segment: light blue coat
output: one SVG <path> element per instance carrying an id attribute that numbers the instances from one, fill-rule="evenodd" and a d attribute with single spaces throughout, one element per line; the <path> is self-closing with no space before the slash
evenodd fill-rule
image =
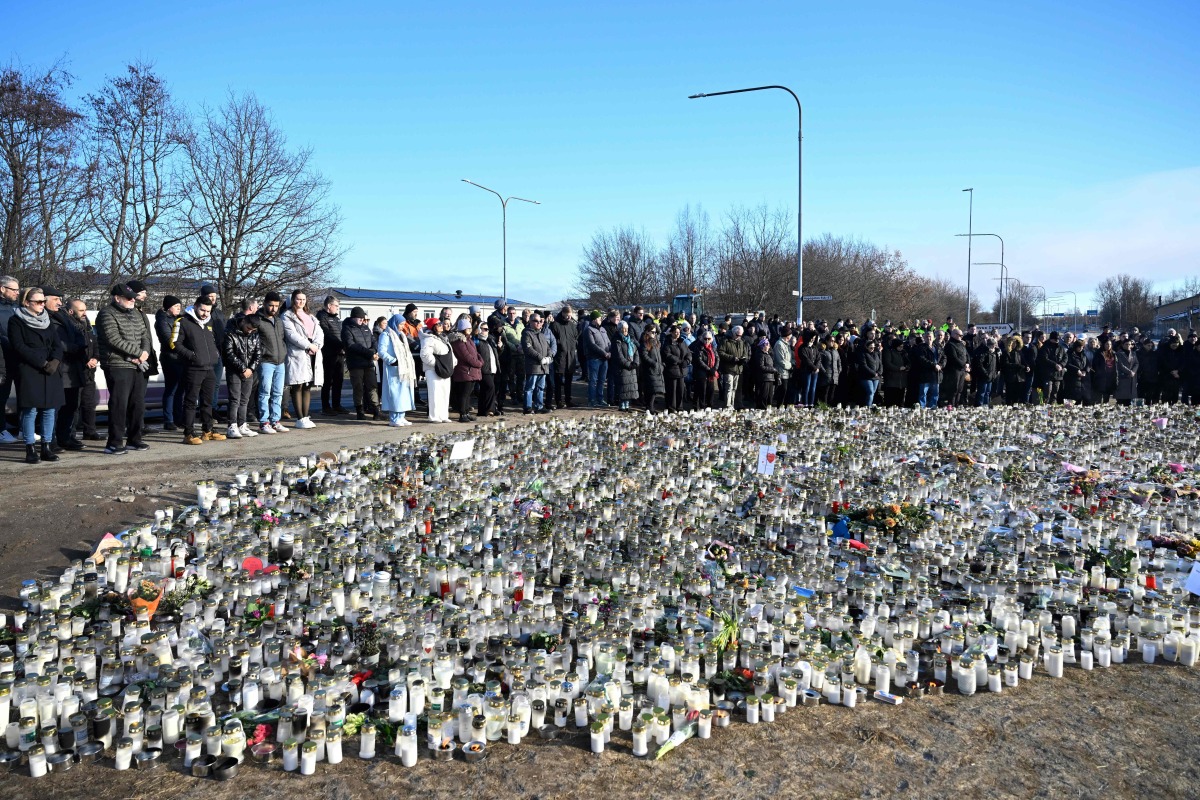
<path id="1" fill-rule="evenodd" d="M 383 368 L 382 393 L 381 409 L 385 411 L 395 413 L 402 413 L 415 409 L 414 390 L 416 378 L 415 368 L 408 341 L 404 334 L 400 331 L 400 324 L 404 322 L 404 315 L 396 314 L 389 320 L 388 329 L 380 334 L 377 348 Z"/>

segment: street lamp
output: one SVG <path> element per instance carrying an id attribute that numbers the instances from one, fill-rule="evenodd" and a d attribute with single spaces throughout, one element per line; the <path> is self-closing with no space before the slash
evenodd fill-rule
<path id="1" fill-rule="evenodd" d="M 976 234 L 969 232 L 966 234 L 955 234 L 960 237 L 964 236 L 968 237 L 969 243 L 969 254 L 970 252 L 970 243 L 974 236 L 991 236 L 999 239 L 1001 244 L 1001 256 L 999 264 L 1003 266 L 1005 260 L 1004 253 L 1004 241 L 1002 237 L 997 234 L 991 233 L 984 233 Z M 1003 290 L 1002 290 L 1001 305 L 1002 312 L 1003 314 L 1004 302 Z M 968 272 L 968 293 L 969 295 L 970 277 L 970 272 Z"/>
<path id="2" fill-rule="evenodd" d="M 779 85 L 764 86 L 717 92 L 691 94 L 688 99 L 695 99 L 775 89 L 784 91 L 791 95 L 796 102 L 798 114 L 798 165 L 797 216 L 797 286 L 798 290 L 796 312 L 798 325 L 803 322 L 803 302 L 804 288 L 803 283 L 802 196 L 802 107 L 797 95 L 789 88 Z"/>
<path id="3" fill-rule="evenodd" d="M 508 200 L 517 200 L 537 205 L 540 205 L 540 202 L 519 197 L 511 196 L 506 198 L 502 196 L 494 190 L 467 179 L 462 179 L 462 181 L 477 187 L 493 194 L 501 201 L 502 207 L 502 248 L 503 270 L 503 292 L 502 299 L 506 304 L 508 300 L 507 283 L 506 242 L 506 208 Z"/>
<path id="4" fill-rule="evenodd" d="M 1006 285 L 1008 280 L 1006 266 L 1001 262 L 974 262 L 975 266 L 1001 266 L 1001 277 L 992 279 L 1000 281 L 1000 293 L 998 322 L 1003 323 L 1006 317 L 1005 298 Z"/>
<path id="5" fill-rule="evenodd" d="M 1078 327 L 1077 322 L 1078 306 L 1076 293 L 1068 290 L 1068 291 L 1057 292 L 1055 296 L 1070 294 L 1073 298 L 1072 328 L 1073 332 Z"/>

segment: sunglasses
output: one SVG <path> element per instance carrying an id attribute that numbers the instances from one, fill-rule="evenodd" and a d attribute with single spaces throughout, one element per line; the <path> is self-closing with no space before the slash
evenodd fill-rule
<path id="1" fill-rule="evenodd" d="M 28 301 L 32 304 L 45 304 L 46 301 L 43 299 L 40 300 L 32 299 Z"/>

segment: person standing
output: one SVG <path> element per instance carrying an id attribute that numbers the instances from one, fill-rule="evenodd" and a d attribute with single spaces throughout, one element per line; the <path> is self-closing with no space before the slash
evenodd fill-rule
<path id="1" fill-rule="evenodd" d="M 873 407 L 875 395 L 878 391 L 880 382 L 883 377 L 882 355 L 877 348 L 878 341 L 874 338 L 868 338 L 855 356 L 856 375 L 863 393 L 863 405 L 869 408 Z"/>
<path id="2" fill-rule="evenodd" d="M 256 395 L 254 390 L 255 374 L 261 364 L 261 353 L 260 336 L 253 315 L 239 315 L 230 320 L 233 329 L 227 332 L 221 353 L 224 364 L 229 398 L 229 411 L 230 421 L 226 434 L 227 438 L 255 437 L 259 434 L 250 427 L 248 419 L 249 409 Z"/>
<path id="3" fill-rule="evenodd" d="M 662 351 L 666 409 L 670 412 L 678 412 L 683 410 L 685 397 L 685 381 L 692 358 L 691 352 L 682 339 L 680 324 L 672 324 L 669 329 L 668 340 Z"/>
<path id="4" fill-rule="evenodd" d="M 550 331 L 557 343 L 557 350 L 553 364 L 554 385 L 553 390 L 553 403 L 557 408 L 573 407 L 572 390 L 572 380 L 578 363 L 577 356 L 579 329 L 573 317 L 573 308 L 569 305 L 564 305 L 549 325 Z"/>
<path id="5" fill-rule="evenodd" d="M 524 369 L 525 363 L 521 343 L 525 325 L 520 318 L 515 307 L 507 306 L 506 310 L 507 314 L 505 323 L 501 329 L 505 345 L 503 352 L 508 355 L 507 374 L 507 383 L 511 405 L 516 406 L 522 406 L 525 378 L 526 374 Z"/>
<path id="6" fill-rule="evenodd" d="M 764 410 L 770 407 L 774 398 L 777 379 L 777 372 L 771 352 L 771 344 L 767 335 L 762 335 L 757 341 L 752 361 L 755 366 L 754 372 L 755 380 L 755 404 L 758 409 Z"/>
<path id="7" fill-rule="evenodd" d="M 161 309 L 156 312 L 154 325 L 159 344 L 159 361 L 164 380 L 162 400 L 164 422 L 163 431 L 174 431 L 178 429 L 177 422 L 181 421 L 183 400 L 182 384 L 185 367 L 181 362 L 178 354 L 171 350 L 170 341 L 175 322 L 183 313 L 183 302 L 176 296 L 166 295 L 163 300 Z"/>
<path id="8" fill-rule="evenodd" d="M 450 332 L 447 337 L 455 356 L 456 364 L 451 381 L 451 408 L 457 412 L 459 422 L 473 422 L 477 418 L 470 413 L 471 397 L 477 384 L 482 378 L 483 361 L 471 335 L 471 319 L 462 315 L 455 324 L 456 330 Z"/>
<path id="9" fill-rule="evenodd" d="M 68 304 L 68 314 L 84 342 L 84 355 L 78 414 L 83 440 L 102 441 L 96 426 L 96 414 L 98 402 L 98 393 L 94 376 L 99 363 L 99 354 L 95 332 L 91 323 L 87 316 L 87 305 L 83 300 L 75 299 Z M 70 426 L 70 431 L 74 430 L 74 420 L 67 422 Z"/>
<path id="10" fill-rule="evenodd" d="M 301 290 L 292 291 L 290 308 L 281 315 L 287 355 L 285 368 L 286 380 L 291 392 L 292 403 L 297 413 L 296 429 L 309 429 L 317 426 L 310 418 L 311 392 L 313 387 L 321 387 L 324 383 L 324 361 L 321 355 L 324 343 L 324 329 L 315 317 L 309 314 L 307 308 L 307 295 Z"/>
<path id="11" fill-rule="evenodd" d="M 376 374 L 376 362 L 380 359 L 376 350 L 376 342 L 367 323 L 368 315 L 364 309 L 356 306 L 352 309 L 350 317 L 343 322 L 341 336 L 351 383 L 357 420 L 363 421 L 368 413 L 376 420 L 382 419 L 378 404 Z"/>
<path id="12" fill-rule="evenodd" d="M 259 409 L 257 401 L 258 393 L 258 364 L 256 361 L 255 371 L 248 384 L 244 384 L 240 388 L 249 400 L 245 413 L 245 425 L 239 424 L 239 430 L 243 436 L 257 436 L 257 431 L 251 431 L 250 426 L 258 427 L 259 421 Z M 259 312 L 260 305 L 257 298 L 251 296 L 243 298 L 239 303 L 237 312 L 229 318 L 226 324 L 226 339 L 241 326 L 241 320 L 249 316 L 253 325 L 255 316 Z M 261 360 L 261 341 L 259 338 L 258 353 L 258 359 Z M 224 348 L 222 345 L 223 362 L 227 368 L 224 357 Z"/>
<path id="13" fill-rule="evenodd" d="M 910 364 L 909 356 L 902 338 L 895 336 L 888 343 L 882 353 L 884 373 L 884 401 L 890 407 L 902 407 L 906 405 L 905 397 L 909 380 Z"/>
<path id="14" fill-rule="evenodd" d="M 818 338 L 815 332 L 803 336 L 802 342 L 796 349 L 795 369 L 800 373 L 800 404 L 806 407 L 815 407 L 818 400 L 818 391 L 822 369 L 822 352 L 818 346 Z"/>
<path id="15" fill-rule="evenodd" d="M 15 374 L 21 430 L 26 449 L 26 464 L 37 464 L 40 460 L 57 461 L 58 457 L 50 447 L 54 436 L 56 412 L 66 401 L 59 369 L 63 353 L 59 336 L 52 328 L 43 290 L 39 287 L 29 287 L 22 292 L 21 303 L 9 320 L 8 332 L 13 361 L 7 364 L 7 371 Z M 42 423 L 40 454 L 37 445 L 36 425 L 39 415 Z"/>
<path id="16" fill-rule="evenodd" d="M 1118 404 L 1127 406 L 1131 404 L 1137 393 L 1137 378 L 1140 367 L 1138 356 L 1133 350 L 1132 341 L 1127 338 L 1122 338 L 1119 342 L 1115 356 L 1116 366 L 1116 384 L 1114 390 L 1114 397 Z"/>
<path id="17" fill-rule="evenodd" d="M 950 330 L 949 339 L 944 346 L 945 358 L 941 401 L 943 405 L 958 407 L 964 403 L 965 399 L 964 395 L 967 377 L 970 372 L 970 355 L 961 330 L 955 327 Z"/>
<path id="18" fill-rule="evenodd" d="M 135 308 L 138 317 L 146 329 L 147 333 L 152 334 L 153 322 L 145 311 L 145 302 L 148 296 L 148 288 L 145 283 L 139 280 L 130 280 L 128 284 L 135 294 Z M 144 369 L 138 372 L 138 377 L 141 383 L 140 392 L 143 398 L 142 407 L 142 413 L 144 417 L 145 397 L 147 393 L 149 379 L 153 376 L 159 374 L 158 354 L 153 347 L 151 338 L 151 346 L 148 352 L 149 356 Z M 157 430 L 143 420 L 143 432 L 152 432 Z M 141 446 L 127 445 L 132 450 L 150 449 L 144 442 Z M 130 417 L 126 422 L 126 426 L 132 426 L 135 421 Z"/>
<path id="19" fill-rule="evenodd" d="M 1043 403 L 1048 404 L 1054 404 L 1060 401 L 1059 395 L 1066 372 L 1067 349 L 1061 345 L 1058 331 L 1052 331 L 1038 354 L 1037 369 L 1038 382 L 1043 392 Z"/>
<path id="20" fill-rule="evenodd" d="M 453 351 L 449 343 L 443 338 L 445 324 L 438 318 L 428 318 L 421 332 L 420 356 L 426 379 L 428 398 L 428 417 L 430 422 L 439 423 L 450 422 L 449 413 L 451 382 L 456 363 Z"/>
<path id="21" fill-rule="evenodd" d="M 0 351 L 6 364 L 15 364 L 14 354 L 11 349 L 8 331 L 9 322 L 19 307 L 19 298 L 20 292 L 19 281 L 14 277 L 5 275 L 0 277 Z M 14 366 L 0 380 L 0 444 L 12 444 L 18 442 L 18 438 L 8 430 L 6 407 L 16 375 L 16 370 Z"/>
<path id="22" fill-rule="evenodd" d="M 611 343 L 608 333 L 601 323 L 602 315 L 599 310 L 593 310 L 589 316 L 589 322 L 583 336 L 588 382 L 588 395 L 589 405 L 593 408 L 603 408 L 609 405 L 605 399 L 608 372 L 611 356 Z"/>
<path id="23" fill-rule="evenodd" d="M 328 295 L 324 301 L 323 308 L 316 313 L 323 335 L 321 354 L 324 381 L 321 387 L 321 402 L 322 412 L 328 416 L 348 413 L 342 406 L 342 395 L 345 373 L 345 356 L 341 336 L 342 321 L 339 316 L 341 302 L 333 295 Z"/>
<path id="24" fill-rule="evenodd" d="M 720 360 L 720 371 L 721 405 L 725 408 L 735 408 L 740 379 L 744 369 L 750 358 L 749 348 L 743 338 L 743 327 L 738 325 L 733 327 L 731 333 L 721 342 L 718 353 Z"/>
<path id="25" fill-rule="evenodd" d="M 1141 342 L 1141 347 L 1137 352 L 1138 363 L 1137 382 L 1137 396 L 1147 405 L 1158 403 L 1159 395 L 1159 355 L 1155 347 L 1155 342 L 1147 335 Z"/>
<path id="26" fill-rule="evenodd" d="M 491 330 L 489 322 L 485 320 L 479 324 L 474 340 L 481 362 L 478 398 L 478 416 L 504 416 L 498 404 L 495 382 L 500 369 L 500 355 L 498 347 L 499 339 Z"/>
<path id="27" fill-rule="evenodd" d="M 643 330 L 639 351 L 639 390 L 642 401 L 648 413 L 652 415 L 656 412 L 656 402 L 665 396 L 664 365 L 662 351 L 657 330 L 652 324 L 648 324 Z"/>
<path id="28" fill-rule="evenodd" d="M 694 406 L 697 410 L 713 407 L 719 381 L 719 357 L 713 343 L 713 333 L 710 326 L 701 326 L 696 340 L 692 346 L 692 371 Z"/>
<path id="29" fill-rule="evenodd" d="M 993 388 L 1000 373 L 1000 355 L 996 348 L 996 342 L 993 338 L 978 333 L 975 340 L 980 342 L 976 349 L 973 363 L 972 378 L 976 388 L 976 405 L 986 407 L 991 405 Z"/>
<path id="30" fill-rule="evenodd" d="M 228 329 L 228 318 L 220 307 L 220 296 L 216 286 L 210 283 L 206 283 L 201 286 L 200 295 L 208 300 L 211 308 L 210 317 L 214 338 L 220 354 Z M 223 422 L 228 422 L 224 415 L 220 414 L 218 410 L 219 389 L 224 373 L 224 363 L 219 357 L 213 367 L 214 375 L 213 389 L 210 398 L 205 398 L 205 402 L 209 403 L 214 418 Z"/>
<path id="31" fill-rule="evenodd" d="M 381 408 L 389 414 L 389 427 L 404 427 L 412 424 L 405 416 L 406 412 L 415 409 L 414 394 L 416 379 L 416 369 L 408 339 L 403 331 L 406 317 L 396 313 L 389 320 L 385 330 L 378 339 L 377 350 L 383 374 L 381 397 Z"/>
<path id="32" fill-rule="evenodd" d="M 926 330 L 921 341 L 914 346 L 912 352 L 912 369 L 918 385 L 917 400 L 920 407 L 924 409 L 934 409 L 938 407 L 940 374 L 943 368 L 944 355 L 935 342 L 935 336 L 932 331 Z"/>
<path id="33" fill-rule="evenodd" d="M 524 360 L 525 383 L 524 388 L 524 414 L 549 413 L 544 404 L 544 396 L 546 376 L 551 368 L 552 360 L 550 344 L 543 330 L 544 320 L 540 314 L 532 314 L 529 318 L 529 323 L 522 335 L 520 345 Z"/>
<path id="34" fill-rule="evenodd" d="M 260 433 L 269 434 L 289 432 L 281 423 L 283 390 L 285 383 L 286 346 L 280 312 L 283 302 L 283 296 L 278 291 L 270 291 L 265 295 L 264 302 L 258 313 L 252 316 L 258 329 L 260 340 L 261 359 L 257 373 L 259 386 L 258 396 L 259 406 Z"/>
<path id="35" fill-rule="evenodd" d="M 213 394 L 213 383 L 215 379 L 214 362 L 221 359 L 214 331 L 214 323 L 210 316 L 212 309 L 211 300 L 205 295 L 200 295 L 191 308 L 175 319 L 169 342 L 171 351 L 176 354 L 184 370 L 182 388 L 184 394 L 182 423 L 184 432 L 183 443 L 189 445 L 199 445 L 206 441 L 226 440 L 226 435 L 214 431 L 212 407 L 209 401 Z M 198 435 L 196 428 L 197 411 L 202 427 Z"/>
<path id="36" fill-rule="evenodd" d="M 782 323 L 776 327 L 778 334 L 771 351 L 773 363 L 776 371 L 775 395 L 770 403 L 777 408 L 791 401 L 787 396 L 789 389 L 794 357 L 794 346 L 795 342 L 792 326 L 788 323 Z"/>
<path id="37" fill-rule="evenodd" d="M 99 311 L 96 324 L 100 365 L 104 372 L 109 393 L 108 414 L 108 438 L 103 452 L 110 455 L 124 455 L 129 449 L 142 450 L 149 448 L 143 443 L 146 381 L 143 376 L 149 368 L 151 341 L 150 332 L 141 313 L 136 308 L 136 293 L 128 284 L 118 283 L 111 288 L 111 303 Z"/>
<path id="38" fill-rule="evenodd" d="M 73 421 L 79 407 L 79 400 L 86 370 L 86 343 L 81 332 L 63 307 L 62 292 L 52 287 L 44 287 L 45 308 L 50 317 L 51 328 L 59 338 L 63 350 L 59 371 L 63 386 L 65 401 L 56 414 L 54 441 L 50 444 L 52 451 L 70 450 L 75 451 L 84 449 L 85 445 L 73 436 Z"/>

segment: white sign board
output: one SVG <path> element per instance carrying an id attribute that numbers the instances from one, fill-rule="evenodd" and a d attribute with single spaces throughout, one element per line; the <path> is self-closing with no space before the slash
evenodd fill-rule
<path id="1" fill-rule="evenodd" d="M 470 459 L 473 455 L 475 439 L 470 439 L 463 441 L 457 442 L 453 445 L 448 459 L 452 461 Z"/>
<path id="2" fill-rule="evenodd" d="M 757 472 L 760 474 L 773 475 L 777 454 L 775 445 L 761 445 L 759 455 Z"/>
<path id="3" fill-rule="evenodd" d="M 979 332 L 987 332 L 996 333 L 1002 336 L 1007 336 L 1012 334 L 1014 327 L 1012 323 L 991 323 L 989 324 L 976 324 L 976 327 Z"/>

